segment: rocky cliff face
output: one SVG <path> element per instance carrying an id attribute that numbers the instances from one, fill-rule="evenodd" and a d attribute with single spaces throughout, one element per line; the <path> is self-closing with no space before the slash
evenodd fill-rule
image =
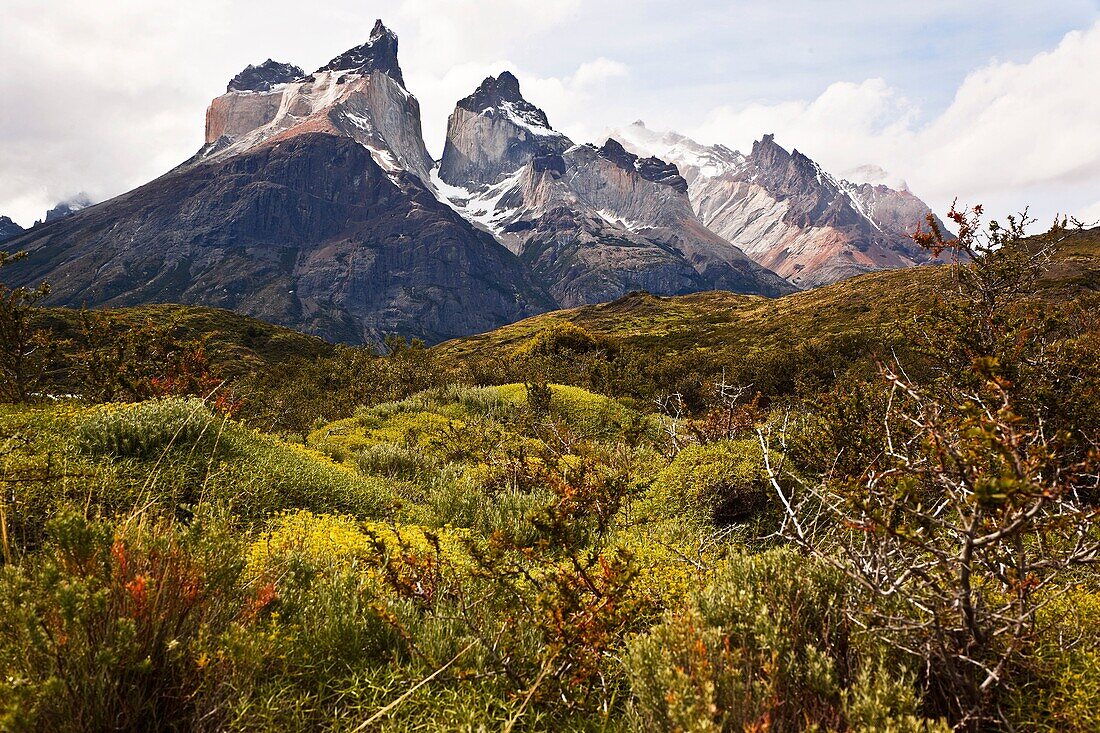
<path id="1" fill-rule="evenodd" d="M 568 138 L 552 129 L 544 112 L 523 99 L 517 78 L 506 70 L 497 77 L 486 78 L 473 94 L 459 101 L 449 120 L 444 152 L 438 174 L 440 179 L 448 184 L 475 188 L 495 184 L 524 165 L 533 157 L 560 154 L 572 145 Z"/>
<path id="2" fill-rule="evenodd" d="M 769 135 L 756 142 L 748 156 L 721 146 L 704 146 L 676 133 L 654 133 L 638 122 L 626 128 L 610 131 L 635 152 L 661 154 L 676 163 L 688 182 L 692 205 L 705 225 L 736 245 L 757 262 L 802 287 L 813 287 L 869 271 L 913 266 L 928 261 L 927 255 L 909 236 L 928 212 L 928 206 L 908 192 L 867 184 L 857 185 L 832 176 L 799 151 L 787 152 Z"/>
<path id="3" fill-rule="evenodd" d="M 0 241 L 11 238 L 25 231 L 21 226 L 6 216 L 0 216 Z"/>
<path id="4" fill-rule="evenodd" d="M 532 268 L 561 306 L 566 307 L 612 299 L 639 288 L 658 294 L 676 294 L 716 288 L 769 295 L 792 291 L 792 287 L 750 260 L 734 246 L 706 228 L 691 209 L 687 183 L 674 166 L 654 157 L 638 158 L 613 140 L 600 147 L 575 144 L 551 129 L 544 113 L 523 98 L 515 78 L 507 73 L 486 79 L 472 95 L 460 101 L 450 120 L 446 145 L 436 179 L 437 189 L 466 217 L 494 234 Z"/>

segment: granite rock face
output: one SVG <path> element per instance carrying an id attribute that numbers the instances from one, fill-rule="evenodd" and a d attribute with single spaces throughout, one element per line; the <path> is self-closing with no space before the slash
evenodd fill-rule
<path id="1" fill-rule="evenodd" d="M 436 186 L 460 213 L 492 233 L 527 264 L 563 308 L 617 298 L 636 289 L 661 294 L 679 294 L 717 288 L 764 295 L 780 295 L 796 288 L 750 260 L 734 246 L 706 228 L 693 211 L 687 194 L 688 185 L 675 166 L 653 157 L 639 158 L 611 139 L 602 146 L 576 145 L 550 128 L 544 113 L 522 97 L 515 76 L 507 73 L 486 79 L 474 93 L 459 102 L 451 118 Z"/>
<path id="2" fill-rule="evenodd" d="M 186 165 L 198 164 L 242 153 L 260 145 L 310 132 L 323 132 L 350 137 L 366 147 L 381 167 L 392 172 L 407 170 L 427 181 L 432 162 L 423 141 L 419 102 L 405 88 L 396 58 L 397 36 L 378 21 L 369 42 L 345 53 L 311 75 L 272 87 L 266 91 L 230 91 L 214 100 L 207 111 L 205 145 Z"/>
<path id="3" fill-rule="evenodd" d="M 639 122 L 613 132 L 635 153 L 661 155 L 676 163 L 687 181 L 692 206 L 707 227 L 736 245 L 752 258 L 802 288 L 835 282 L 868 271 L 915 266 L 930 261 L 927 253 L 914 243 L 910 235 L 929 212 L 929 206 L 907 190 L 896 190 L 883 185 L 855 184 L 831 175 L 799 151 L 788 152 L 769 135 L 756 142 L 748 156 L 721 146 L 705 146 L 675 133 L 655 133 Z"/>
<path id="4" fill-rule="evenodd" d="M 4 270 L 5 281 L 15 284 L 35 283 L 47 277 L 53 286 L 49 304 L 87 306 L 174 302 L 222 307 L 335 340 L 356 343 L 375 342 L 392 332 L 436 341 L 490 329 L 554 306 L 514 255 L 440 203 L 416 176 L 406 172 L 395 175 L 381 168 L 368 150 L 348 137 L 324 133 L 307 133 L 218 161 L 181 168 L 134 191 L 66 219 L 38 227 L 11 241 L 11 246 L 29 251 L 28 257 Z"/>
<path id="5" fill-rule="evenodd" d="M 438 176 L 445 183 L 458 186 L 477 187 L 495 184 L 524 165 L 533 157 L 560 155 L 572 144 L 566 137 L 552 129 L 545 113 L 522 97 L 518 80 L 509 72 L 503 72 L 497 77 L 489 77 L 469 96 L 459 101 L 449 119 L 446 141 Z"/>

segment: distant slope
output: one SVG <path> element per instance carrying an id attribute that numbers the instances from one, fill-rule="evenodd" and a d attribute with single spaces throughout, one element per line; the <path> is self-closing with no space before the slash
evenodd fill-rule
<path id="1" fill-rule="evenodd" d="M 308 359 L 332 353 L 335 347 L 322 339 L 227 310 L 199 306 L 156 304 L 123 308 L 99 309 L 93 312 L 109 315 L 125 326 L 136 326 L 148 321 L 161 325 L 170 325 L 178 338 L 185 340 L 205 339 L 210 358 L 224 376 L 238 376 L 258 368 L 299 357 Z M 55 342 L 69 344 L 68 351 L 78 350 L 81 337 L 81 310 L 65 308 L 48 308 L 43 311 L 38 325 L 48 329 Z"/>
<path id="2" fill-rule="evenodd" d="M 774 299 L 715 291 L 663 298 L 645 293 L 632 293 L 614 302 L 546 313 L 480 335 L 449 341 L 434 348 L 439 352 L 460 358 L 504 353 L 541 330 L 556 323 L 571 322 L 596 334 L 613 337 L 626 345 L 661 354 L 683 353 L 696 350 L 767 349 L 818 338 L 881 335 L 901 321 L 918 313 L 937 285 L 945 284 L 951 273 L 947 266 L 930 266 L 864 274 L 835 284 Z M 1100 227 L 1071 235 L 1058 248 L 1041 285 L 1052 300 L 1082 299 L 1082 305 L 1100 304 Z"/>

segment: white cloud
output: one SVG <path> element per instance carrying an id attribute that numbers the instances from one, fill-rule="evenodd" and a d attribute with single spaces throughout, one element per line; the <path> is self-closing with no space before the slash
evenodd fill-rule
<path id="1" fill-rule="evenodd" d="M 985 202 L 988 208 L 1017 210 L 1030 204 L 1043 222 L 1057 212 L 1084 212 L 1100 187 L 1100 99 L 1095 78 L 1100 65 L 1100 22 L 1088 30 L 1069 32 L 1055 49 L 1034 56 L 1025 63 L 992 63 L 967 75 L 945 111 L 923 122 L 918 109 L 882 79 L 874 78 L 858 84 L 843 82 L 832 84 L 814 100 L 715 108 L 691 133 L 705 140 L 719 141 L 746 149 L 763 133 L 774 132 L 779 142 L 801 150 L 838 173 L 872 164 L 908 181 L 914 191 L 941 210 L 957 196 L 970 203 Z"/>
<path id="2" fill-rule="evenodd" d="M 1095 226 L 1100 225 L 1100 199 L 1094 203 L 1081 209 L 1077 217 L 1080 221 L 1089 226 Z"/>
<path id="3" fill-rule="evenodd" d="M 623 63 L 602 57 L 581 64 L 570 79 L 570 85 L 577 89 L 587 89 L 599 87 L 612 80 L 626 77 L 629 73 L 629 68 Z"/>
<path id="4" fill-rule="evenodd" d="M 540 0 L 533 2 L 510 0 L 402 0 L 397 10 L 399 25 L 416 30 L 407 36 L 413 40 L 407 47 L 416 52 L 417 64 L 426 70 L 438 74 L 445 73 L 457 59 L 482 63 L 493 60 L 516 46 L 574 17 L 582 6 L 581 0 Z"/>

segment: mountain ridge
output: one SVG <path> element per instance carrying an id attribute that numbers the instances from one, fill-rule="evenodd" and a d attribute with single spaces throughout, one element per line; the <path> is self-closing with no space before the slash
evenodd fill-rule
<path id="1" fill-rule="evenodd" d="M 908 190 L 895 190 L 883 185 L 855 184 L 833 176 L 797 149 L 789 152 L 777 143 L 773 135 L 764 135 L 747 155 L 720 145 L 706 146 L 676 132 L 657 133 L 638 121 L 627 127 L 608 129 L 608 136 L 620 138 L 635 154 L 662 154 L 677 165 L 689 183 L 689 196 L 703 224 L 743 249 L 754 260 L 803 288 L 836 282 L 862 272 L 915 266 L 929 262 L 929 258 L 910 237 L 931 209 Z"/>
<path id="2" fill-rule="evenodd" d="M 113 305 L 170 300 L 228 308 L 331 338 L 359 343 L 395 331 L 437 342 L 551 309 L 613 300 L 637 289 L 669 296 L 712 289 L 774 297 L 865 270 L 916 264 L 919 252 L 899 231 L 924 205 L 914 196 L 879 185 L 854 186 L 833 177 L 796 150 L 790 154 L 768 135 L 746 156 L 721 146 L 707 147 L 675 135 L 665 152 L 640 150 L 634 134 L 579 145 L 551 126 L 548 114 L 523 96 L 519 80 L 509 70 L 487 78 L 454 106 L 441 161 L 433 161 L 424 144 L 419 102 L 404 86 L 396 34 L 378 20 L 365 43 L 347 50 L 309 75 L 293 64 L 268 59 L 235 75 L 207 110 L 205 143 L 193 157 L 144 186 L 88 209 L 79 204 L 27 232 L 16 232 L 7 245 L 31 253 L 2 275 L 15 285 L 50 278 L 53 304 Z"/>

